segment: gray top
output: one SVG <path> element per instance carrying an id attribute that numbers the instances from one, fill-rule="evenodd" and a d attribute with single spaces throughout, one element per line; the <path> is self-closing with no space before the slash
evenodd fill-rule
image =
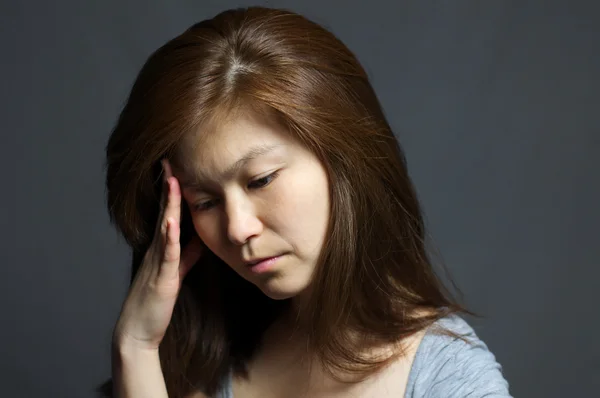
<path id="1" fill-rule="evenodd" d="M 450 330 L 466 338 L 470 343 L 433 332 L 433 328 L 429 329 L 418 347 L 409 376 L 405 394 L 405 398 L 459 398 L 463 397 L 476 398 L 502 398 L 511 397 L 508 388 L 508 384 L 502 373 L 502 368 L 484 342 L 478 338 L 475 332 L 461 317 L 454 315 L 440 320 L 435 324 Z M 231 379 L 223 390 L 215 398 L 233 398 L 231 387 Z"/>

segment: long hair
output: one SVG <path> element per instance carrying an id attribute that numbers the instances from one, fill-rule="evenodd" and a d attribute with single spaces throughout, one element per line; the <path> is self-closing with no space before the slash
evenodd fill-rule
<path id="1" fill-rule="evenodd" d="M 194 25 L 155 51 L 141 69 L 106 147 L 107 172 L 106 177 L 107 201 L 110 217 L 132 249 L 132 280 L 151 241 L 159 212 L 160 184 L 160 158 L 174 158 L 183 139 L 209 123 L 220 123 L 238 109 L 248 107 L 266 112 L 319 158 L 327 172 L 330 187 L 331 209 L 326 240 L 312 281 L 310 297 L 304 309 L 309 316 L 309 342 L 327 371 L 369 374 L 378 370 L 393 358 L 373 359 L 364 355 L 364 347 L 394 344 L 450 314 L 468 311 L 455 301 L 436 275 L 426 249 L 424 224 L 417 196 L 407 170 L 406 160 L 365 72 L 353 53 L 331 32 L 304 17 L 288 10 L 255 7 L 229 10 Z M 203 256 L 185 279 L 169 326 L 159 349 L 164 377 L 171 397 L 182 397 L 198 388 L 212 395 L 223 383 L 230 369 L 240 373 L 259 345 L 263 332 L 285 308 L 287 301 L 270 300 L 254 286 L 241 278 L 214 254 Z M 182 246 L 195 234 L 188 209 L 184 205 L 182 217 Z"/>

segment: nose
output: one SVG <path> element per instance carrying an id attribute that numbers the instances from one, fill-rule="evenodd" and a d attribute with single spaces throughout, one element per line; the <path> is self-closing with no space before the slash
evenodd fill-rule
<path id="1" fill-rule="evenodd" d="M 226 202 L 227 235 L 229 240 L 236 245 L 243 245 L 251 238 L 260 234 L 262 230 L 263 226 L 257 215 L 254 207 L 250 200 L 238 199 L 236 200 L 230 200 Z"/>

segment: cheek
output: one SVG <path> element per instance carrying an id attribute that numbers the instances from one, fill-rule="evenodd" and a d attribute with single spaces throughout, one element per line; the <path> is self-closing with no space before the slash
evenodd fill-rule
<path id="1" fill-rule="evenodd" d="M 216 254 L 220 256 L 220 253 L 224 250 L 220 249 L 222 245 L 218 228 L 218 220 L 207 215 L 192 214 L 192 220 L 196 232 L 200 238 L 208 248 Z"/>
<path id="2" fill-rule="evenodd" d="M 322 241 L 327 227 L 329 215 L 329 196 L 327 180 L 325 176 L 313 172 L 308 175 L 299 175 L 292 179 L 295 183 L 279 194 L 276 201 L 277 205 L 273 207 L 271 211 L 277 214 L 278 225 L 282 234 L 294 241 L 294 244 L 302 245 L 305 250 L 317 250 Z"/>

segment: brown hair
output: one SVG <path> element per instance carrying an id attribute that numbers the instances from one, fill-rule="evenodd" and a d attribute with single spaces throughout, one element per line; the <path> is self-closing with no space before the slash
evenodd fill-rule
<path id="1" fill-rule="evenodd" d="M 213 18 L 196 24 L 152 53 L 139 74 L 107 145 L 107 197 L 110 216 L 133 250 L 132 280 L 151 241 L 158 215 L 160 191 L 160 158 L 174 156 L 182 139 L 208 123 L 223 121 L 231 112 L 247 106 L 265 109 L 323 161 L 330 181 L 331 211 L 328 234 L 314 277 L 306 310 L 310 317 L 309 340 L 327 370 L 371 374 L 392 359 L 372 360 L 361 354 L 365 345 L 394 344 L 451 313 L 468 312 L 453 299 L 435 274 L 426 250 L 424 224 L 418 200 L 407 170 L 406 161 L 365 72 L 353 53 L 327 29 L 291 11 L 253 7 L 224 11 Z M 257 346 L 264 331 L 288 303 L 272 300 L 236 274 L 212 253 L 206 254 L 186 278 L 160 350 L 163 371 L 170 397 L 182 397 L 198 388 L 211 395 L 220 387 L 230 369 L 241 372 Z M 182 245 L 194 234 L 188 210 L 184 205 L 182 220 Z M 365 336 L 360 341 L 350 336 Z"/>

